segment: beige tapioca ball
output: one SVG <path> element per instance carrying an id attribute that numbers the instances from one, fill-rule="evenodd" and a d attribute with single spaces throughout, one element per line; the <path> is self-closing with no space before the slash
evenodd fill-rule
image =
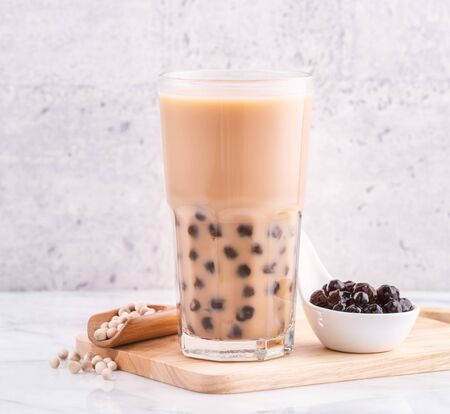
<path id="1" fill-rule="evenodd" d="M 72 361 L 80 361 L 81 357 L 77 352 L 70 352 L 68 356 L 68 359 Z"/>
<path id="2" fill-rule="evenodd" d="M 111 369 L 113 371 L 117 370 L 117 363 L 115 361 L 111 361 L 107 363 L 107 368 Z"/>
<path id="3" fill-rule="evenodd" d="M 94 334 L 94 338 L 99 341 L 101 341 L 107 339 L 107 329 L 101 328 L 96 330 L 95 330 Z"/>
<path id="4" fill-rule="evenodd" d="M 106 363 L 102 360 L 95 364 L 95 370 L 97 374 L 101 374 L 102 372 L 106 367 Z"/>
<path id="5" fill-rule="evenodd" d="M 89 351 L 83 356 L 83 360 L 86 361 L 92 362 L 90 361 L 93 359 L 95 355 L 95 353 L 91 351 Z"/>
<path id="6" fill-rule="evenodd" d="M 118 322 L 120 323 L 118 324 L 123 323 L 124 323 L 128 320 L 129 314 L 129 313 L 124 312 L 126 313 L 124 313 L 120 316 Z"/>
<path id="7" fill-rule="evenodd" d="M 137 311 L 133 311 L 129 314 L 128 319 L 134 319 L 139 317 L 140 316 L 138 312 Z"/>
<path id="8" fill-rule="evenodd" d="M 120 323 L 117 327 L 118 332 L 119 332 L 123 329 L 125 325 L 124 323 Z"/>
<path id="9" fill-rule="evenodd" d="M 112 358 L 108 357 L 104 358 L 103 360 L 107 365 L 107 363 L 112 361 Z"/>
<path id="10" fill-rule="evenodd" d="M 114 315 L 111 319 L 111 321 L 116 321 L 120 318 L 119 317 L 118 315 Z"/>
<path id="11" fill-rule="evenodd" d="M 147 306 L 142 302 L 139 302 L 135 303 L 135 309 L 138 313 L 139 312 L 141 308 Z"/>
<path id="12" fill-rule="evenodd" d="M 142 315 L 147 316 L 154 314 L 156 312 L 155 309 L 151 308 L 150 308 Z"/>
<path id="13" fill-rule="evenodd" d="M 98 355 L 96 355 L 92 358 L 91 362 L 94 366 L 99 362 L 103 360 L 102 356 Z"/>
<path id="14" fill-rule="evenodd" d="M 104 322 L 100 325 L 100 329 L 107 329 L 108 327 L 108 322 Z"/>
<path id="15" fill-rule="evenodd" d="M 109 339 L 115 336 L 117 332 L 118 332 L 116 327 L 112 327 L 108 329 L 106 333 L 108 339 Z"/>
<path id="16" fill-rule="evenodd" d="M 115 319 L 117 320 L 113 320 L 108 323 L 108 328 L 116 328 L 120 322 L 119 323 L 120 319 Z"/>
<path id="17" fill-rule="evenodd" d="M 130 313 L 130 309 L 127 307 L 121 307 L 118 312 L 119 317 L 120 316 L 124 313 L 128 313 L 126 314 Z"/>
<path id="18" fill-rule="evenodd" d="M 63 348 L 58 351 L 58 356 L 61 360 L 65 360 L 68 356 L 69 353 L 67 349 Z"/>
<path id="19" fill-rule="evenodd" d="M 72 360 L 71 360 L 68 365 L 69 370 L 72 374 L 76 374 L 80 371 L 81 367 L 81 365 L 78 361 Z"/>
<path id="20" fill-rule="evenodd" d="M 58 357 L 54 357 L 49 360 L 50 367 L 55 369 L 59 367 L 60 363 L 60 361 Z"/>
<path id="21" fill-rule="evenodd" d="M 146 306 L 142 306 L 141 308 L 140 306 L 138 313 L 141 315 L 143 315 L 149 311 L 151 311 L 149 310 L 151 309 Z"/>
<path id="22" fill-rule="evenodd" d="M 102 370 L 101 375 L 104 380 L 111 380 L 113 375 L 112 370 L 108 368 L 106 368 Z"/>
<path id="23" fill-rule="evenodd" d="M 91 372 L 93 370 L 93 366 L 91 362 L 92 361 L 87 360 L 83 360 L 81 363 L 81 369 L 85 372 Z"/>
<path id="24" fill-rule="evenodd" d="M 130 303 L 127 305 L 127 309 L 128 308 L 130 312 L 135 310 L 135 308 L 134 303 Z"/>

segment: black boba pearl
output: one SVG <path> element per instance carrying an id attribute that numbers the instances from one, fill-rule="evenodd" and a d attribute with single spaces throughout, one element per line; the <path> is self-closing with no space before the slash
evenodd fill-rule
<path id="1" fill-rule="evenodd" d="M 354 288 L 355 284 L 356 283 L 350 280 L 345 282 L 344 283 L 344 290 L 348 292 L 353 293 Z"/>
<path id="2" fill-rule="evenodd" d="M 402 312 L 405 312 L 413 310 L 414 308 L 412 304 L 409 299 L 405 298 L 401 298 L 400 301 L 401 306 L 402 308 Z"/>
<path id="3" fill-rule="evenodd" d="M 207 317 L 202 318 L 202 325 L 204 329 L 208 331 L 213 329 L 213 322 L 211 317 L 207 316 Z"/>
<path id="4" fill-rule="evenodd" d="M 386 285 L 381 285 L 377 290 L 377 303 L 383 306 L 386 304 L 390 301 L 398 301 L 400 298 L 400 294 L 397 288 L 394 286 L 387 285 L 385 284 Z"/>
<path id="5" fill-rule="evenodd" d="M 213 274 L 215 271 L 215 265 L 213 261 L 207 261 L 204 265 L 205 268 L 209 273 Z"/>
<path id="6" fill-rule="evenodd" d="M 199 310 L 201 306 L 200 302 L 196 299 L 192 299 L 191 303 L 190 304 L 190 310 L 195 312 L 195 311 Z"/>
<path id="7" fill-rule="evenodd" d="M 328 283 L 327 283 L 323 285 L 322 288 L 323 292 L 326 294 L 324 295 L 328 295 L 329 291 L 328 293 Z"/>
<path id="8" fill-rule="evenodd" d="M 361 309 L 355 305 L 353 304 L 351 305 L 347 307 L 346 307 L 344 311 L 346 312 L 353 313 L 361 313 Z"/>
<path id="9" fill-rule="evenodd" d="M 316 291 L 312 293 L 310 297 L 310 301 L 313 305 L 325 308 L 328 308 L 328 301 L 324 291 L 322 290 L 316 290 Z"/>
<path id="10" fill-rule="evenodd" d="M 243 322 L 247 320 L 252 318 L 254 314 L 255 309 L 251 306 L 247 305 L 239 309 L 236 313 L 236 318 L 238 321 Z"/>
<path id="11" fill-rule="evenodd" d="M 271 237 L 276 239 L 280 239 L 283 233 L 281 228 L 277 225 L 276 225 L 274 226 L 273 226 L 270 232 Z"/>
<path id="12" fill-rule="evenodd" d="M 224 306 L 225 300 L 221 298 L 212 298 L 210 302 L 211 308 L 217 310 L 223 310 L 224 308 Z"/>
<path id="13" fill-rule="evenodd" d="M 345 309 L 345 304 L 339 303 L 335 305 L 334 305 L 332 309 L 332 310 L 337 311 L 344 311 Z"/>
<path id="14" fill-rule="evenodd" d="M 328 304 L 330 308 L 332 308 L 336 305 L 344 302 L 345 304 L 345 301 L 343 301 L 343 292 L 342 292 L 338 290 L 333 290 L 335 291 L 330 292 L 328 296 Z"/>
<path id="15" fill-rule="evenodd" d="M 188 228 L 188 233 L 191 237 L 196 238 L 197 238 L 199 233 L 199 229 L 197 225 L 193 224 L 190 224 Z"/>
<path id="16" fill-rule="evenodd" d="M 233 325 L 229 332 L 228 337 L 228 338 L 233 339 L 241 339 L 242 337 L 242 330 L 237 324 Z"/>
<path id="17" fill-rule="evenodd" d="M 237 227 L 237 231 L 240 237 L 251 237 L 253 233 L 253 226 L 251 225 L 245 224 L 241 224 Z"/>
<path id="18" fill-rule="evenodd" d="M 368 304 L 369 302 L 369 298 L 368 294 L 362 291 L 357 291 L 359 292 L 354 293 L 353 298 L 354 304 L 358 306 L 358 307 L 362 307 Z"/>
<path id="19" fill-rule="evenodd" d="M 200 212 L 196 212 L 195 217 L 197 220 L 202 221 L 206 220 L 206 215 L 204 213 Z"/>
<path id="20" fill-rule="evenodd" d="M 272 263 L 264 265 L 263 268 L 263 273 L 267 274 L 271 274 L 275 273 L 277 263 L 276 262 L 272 262 Z"/>
<path id="21" fill-rule="evenodd" d="M 363 312 L 366 313 L 372 313 L 379 314 L 383 313 L 383 311 L 382 307 L 375 303 L 371 303 L 364 307 L 363 308 Z"/>
<path id="22" fill-rule="evenodd" d="M 277 281 L 275 281 L 272 287 L 272 292 L 275 296 L 276 295 L 280 288 L 280 283 Z"/>
<path id="23" fill-rule="evenodd" d="M 387 302 L 383 307 L 385 313 L 398 313 L 402 312 L 402 307 L 399 301 L 395 300 L 390 300 L 392 301 Z"/>
<path id="24" fill-rule="evenodd" d="M 243 290 L 243 297 L 249 297 L 254 296 L 255 292 L 254 288 L 252 286 L 248 285 L 246 285 Z"/>
<path id="25" fill-rule="evenodd" d="M 370 284 L 366 283 L 356 283 L 354 286 L 353 293 L 362 292 L 366 293 L 368 296 L 370 304 L 371 303 L 375 302 L 377 297 L 377 293 L 376 291 Z"/>
<path id="26" fill-rule="evenodd" d="M 232 259 L 236 258 L 238 255 L 238 253 L 233 247 L 229 246 L 225 246 L 224 249 L 224 253 L 227 258 Z"/>
<path id="27" fill-rule="evenodd" d="M 213 239 L 222 237 L 222 232 L 221 227 L 219 224 L 215 224 L 211 223 L 208 226 L 208 230 Z"/>
<path id="28" fill-rule="evenodd" d="M 204 287 L 204 283 L 202 279 L 198 277 L 195 278 L 194 287 L 198 289 L 202 289 Z"/>
<path id="29" fill-rule="evenodd" d="M 237 273 L 239 277 L 244 278 L 248 277 L 251 273 L 251 268 L 246 264 L 240 264 L 237 269 Z"/>
<path id="30" fill-rule="evenodd" d="M 251 251 L 254 255 L 255 254 L 261 255 L 263 252 L 263 250 L 260 244 L 256 243 L 251 246 Z"/>
<path id="31" fill-rule="evenodd" d="M 284 275 L 287 276 L 289 272 L 289 266 L 286 265 L 284 271 Z"/>
<path id="32" fill-rule="evenodd" d="M 192 261 L 196 261 L 198 257 L 198 254 L 195 249 L 191 249 L 189 253 L 189 257 Z"/>
<path id="33" fill-rule="evenodd" d="M 345 286 L 343 282 L 337 279 L 334 279 L 329 282 L 327 286 L 327 292 L 331 292 L 335 290 L 343 290 Z"/>

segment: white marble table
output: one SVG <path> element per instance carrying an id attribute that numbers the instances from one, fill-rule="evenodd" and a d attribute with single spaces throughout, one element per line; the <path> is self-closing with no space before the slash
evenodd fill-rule
<path id="1" fill-rule="evenodd" d="M 60 347 L 73 347 L 75 336 L 84 329 L 85 322 L 90 314 L 134 300 L 146 299 L 156 303 L 170 303 L 174 301 L 174 293 L 166 291 L 129 291 L 125 292 L 48 292 L 26 293 L 0 293 L 0 414 L 45 413 L 105 413 L 112 414 L 127 413 L 131 414 L 146 413 L 282 413 L 363 413 L 417 413 L 450 412 L 450 371 L 434 373 L 339 383 L 233 395 L 205 395 L 187 391 L 123 372 L 117 372 L 114 381 L 106 382 L 94 375 L 72 375 L 65 369 L 51 370 L 47 361 Z M 406 295 L 421 305 L 450 307 L 450 293 L 412 293 Z"/>

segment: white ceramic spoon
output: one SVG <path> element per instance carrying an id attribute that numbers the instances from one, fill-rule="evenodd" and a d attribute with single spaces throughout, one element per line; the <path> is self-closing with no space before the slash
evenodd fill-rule
<path id="1" fill-rule="evenodd" d="M 332 279 L 319 257 L 306 233 L 302 231 L 301 235 L 298 274 L 298 287 L 300 296 L 306 316 L 314 332 L 325 347 L 338 351 L 356 353 L 371 353 L 388 351 L 403 342 L 411 330 L 419 313 L 419 307 L 415 305 L 412 311 L 401 313 L 379 314 L 360 314 L 335 311 L 315 306 L 309 302 L 310 295 Z"/>

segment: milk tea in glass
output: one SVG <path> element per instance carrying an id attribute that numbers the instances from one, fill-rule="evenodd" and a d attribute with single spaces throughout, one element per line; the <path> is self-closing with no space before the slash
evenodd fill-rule
<path id="1" fill-rule="evenodd" d="M 184 355 L 196 358 L 223 361 L 265 360 L 285 355 L 293 349 L 295 318 L 297 263 L 301 221 L 305 189 L 305 176 L 310 118 L 312 81 L 310 75 L 295 72 L 235 71 L 194 71 L 169 73 L 161 76 L 159 86 L 167 197 L 173 213 L 176 237 L 177 277 L 180 343 Z"/>

